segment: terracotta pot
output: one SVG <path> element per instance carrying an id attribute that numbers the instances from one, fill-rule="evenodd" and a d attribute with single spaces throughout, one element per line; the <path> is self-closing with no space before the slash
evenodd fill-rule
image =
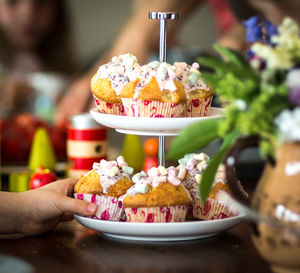
<path id="1" fill-rule="evenodd" d="M 272 165 L 269 161 L 265 167 L 263 174 L 259 181 L 252 199 L 251 206 L 259 215 L 259 219 L 265 219 L 262 221 L 257 221 L 254 226 L 252 234 L 252 239 L 256 248 L 259 252 L 271 265 L 273 272 L 300 272 L 300 142 L 295 143 L 287 143 L 280 147 L 276 152 L 276 161 Z M 232 163 L 236 162 L 240 153 L 245 147 L 254 146 L 256 142 L 251 138 L 246 138 L 238 141 L 237 147 L 234 147 L 227 158 L 226 162 Z M 239 193 L 237 179 L 233 177 L 235 164 L 227 164 L 226 168 L 228 180 L 234 194 L 238 198 L 240 202 L 246 203 Z"/>

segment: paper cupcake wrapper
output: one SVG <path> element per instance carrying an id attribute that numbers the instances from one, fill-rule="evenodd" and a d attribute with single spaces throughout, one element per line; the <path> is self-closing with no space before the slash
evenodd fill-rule
<path id="1" fill-rule="evenodd" d="M 122 104 L 116 104 L 110 103 L 100 100 L 93 95 L 95 103 L 97 108 L 100 113 L 116 115 L 123 115 L 124 113 L 124 109 Z"/>
<path id="2" fill-rule="evenodd" d="M 195 117 L 208 116 L 209 114 L 212 101 L 213 97 L 211 95 L 211 97 L 204 99 L 188 99 L 187 101 L 186 116 L 189 117 Z"/>
<path id="3" fill-rule="evenodd" d="M 156 101 L 127 98 L 121 98 L 124 108 L 124 116 L 145 117 L 161 118 L 166 117 L 181 117 L 185 116 L 186 110 L 186 104 L 182 104 L 162 102 Z"/>
<path id="4" fill-rule="evenodd" d="M 79 193 L 75 193 L 74 195 L 75 199 L 84 200 L 96 204 L 98 208 L 95 215 L 92 216 L 88 218 L 91 218 L 101 220 L 117 221 L 121 221 L 125 219 L 125 214 L 123 206 L 122 198 L 113 197 L 95 194 Z"/>
<path id="5" fill-rule="evenodd" d="M 237 215 L 230 206 L 230 205 L 218 200 L 212 199 L 207 199 L 207 200 L 204 206 L 203 205 L 200 200 L 201 199 L 194 199 L 193 202 L 193 214 L 194 218 L 205 220 L 209 220 L 220 219 L 228 218 Z"/>
<path id="6" fill-rule="evenodd" d="M 128 222 L 143 222 L 147 223 L 160 222 L 160 223 L 167 222 L 181 222 L 185 221 L 186 216 L 188 208 L 188 205 L 178 205 L 174 206 L 156 207 L 133 208 L 125 208 L 126 217 Z"/>

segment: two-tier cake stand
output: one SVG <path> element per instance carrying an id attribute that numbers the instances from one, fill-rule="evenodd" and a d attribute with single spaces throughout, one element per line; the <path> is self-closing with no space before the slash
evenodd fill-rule
<path id="1" fill-rule="evenodd" d="M 213 236 L 238 224 L 243 218 L 243 216 L 238 216 L 225 219 L 202 221 L 190 221 L 178 223 L 136 223 L 105 221 L 92 219 L 75 215 L 75 218 L 82 224 L 87 227 L 98 231 L 107 236 L 116 238 L 132 240 L 155 241 L 174 241 L 198 239 Z M 212 107 L 209 116 L 205 117 L 159 118 L 136 117 L 113 115 L 99 113 L 96 108 L 90 111 L 91 115 L 96 121 L 104 126 L 112 128 L 121 133 L 139 135 L 158 136 L 159 140 L 159 150 L 158 157 L 159 165 L 165 165 L 165 136 L 176 136 L 184 128 L 196 122 L 200 122 L 212 118 L 222 118 L 222 109 Z M 170 12 L 149 12 L 149 19 L 160 19 L 160 47 L 159 58 L 160 62 L 166 62 L 166 36 L 167 34 L 166 21 L 178 19 L 178 13 Z"/>

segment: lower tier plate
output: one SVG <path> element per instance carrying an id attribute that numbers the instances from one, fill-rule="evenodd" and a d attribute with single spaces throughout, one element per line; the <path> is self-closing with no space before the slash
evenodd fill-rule
<path id="1" fill-rule="evenodd" d="M 121 239 L 130 240 L 153 241 L 179 241 L 199 239 L 215 236 L 219 233 L 231 228 L 239 224 L 245 217 L 241 215 L 223 219 L 201 221 L 201 220 L 190 221 L 174 223 L 136 223 L 124 222 L 106 221 L 88 218 L 77 215 L 75 215 L 75 219 L 84 226 L 99 232 L 105 236 Z"/>

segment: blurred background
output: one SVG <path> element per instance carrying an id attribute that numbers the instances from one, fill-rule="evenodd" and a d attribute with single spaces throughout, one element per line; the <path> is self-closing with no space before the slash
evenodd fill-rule
<path id="1" fill-rule="evenodd" d="M 27 162 L 35 129 L 42 126 L 47 129 L 54 147 L 58 161 L 66 159 L 66 143 L 68 122 L 72 115 L 88 111 L 89 107 L 94 107 L 89 90 L 90 76 L 95 73 L 97 68 L 97 60 L 103 63 L 106 54 L 110 51 L 124 26 L 136 13 L 132 0 L 117 1 L 101 0 L 68 0 L 63 3 L 55 0 L 0 0 L 0 92 L 1 104 L 0 113 L 1 165 Z M 169 62 L 178 61 L 194 62 L 199 54 L 209 48 L 216 41 L 218 33 L 215 21 L 210 8 L 204 4 L 184 18 L 184 23 L 179 22 L 180 27 L 175 29 L 176 42 L 168 50 Z M 109 129 L 109 136 L 110 146 L 116 148 L 116 153 L 120 152 L 124 136 Z M 158 47 L 149 52 L 145 52 L 145 60 L 158 58 Z M 55 119 L 56 112 L 64 112 L 69 109 L 68 117 L 64 119 Z M 123 50 L 134 53 L 135 45 L 130 44 Z M 70 94 L 60 108 L 58 106 L 68 92 Z M 142 27 L 135 30 L 137 34 L 144 33 Z M 151 21 L 151 25 L 156 23 L 155 32 L 159 31 L 157 22 Z M 85 78 L 84 87 L 79 84 L 81 78 Z M 81 99 L 75 99 L 76 92 L 81 94 Z M 81 101 L 86 101 L 86 104 L 77 108 Z M 141 50 L 143 55 L 143 48 L 148 46 L 142 45 Z M 149 20 L 142 15 L 143 20 Z"/>
<path id="2" fill-rule="evenodd" d="M 130 16 L 131 12 L 131 0 L 90 0 L 87 2 L 79 0 L 69 0 L 67 2 L 70 8 L 70 15 L 74 36 L 76 49 L 79 55 L 80 60 L 83 65 L 89 64 L 102 50 L 105 51 L 116 37 L 122 26 Z M 209 48 L 216 40 L 217 36 L 217 31 L 211 10 L 208 6 L 203 5 L 203 7 L 196 9 L 184 23 L 180 30 L 181 34 L 179 37 L 179 45 L 191 47 L 192 46 Z"/>

